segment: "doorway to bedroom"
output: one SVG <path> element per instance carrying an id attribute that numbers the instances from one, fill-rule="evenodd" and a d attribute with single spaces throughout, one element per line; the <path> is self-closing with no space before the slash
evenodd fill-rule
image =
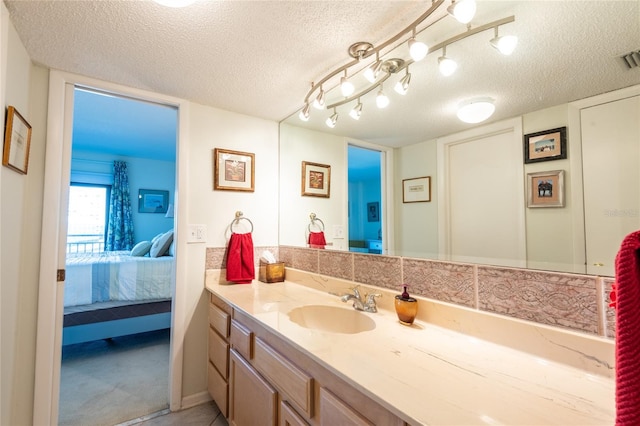
<path id="1" fill-rule="evenodd" d="M 74 92 L 66 254 L 63 329 L 58 420 L 60 425 L 116 424 L 169 408 L 169 396 L 171 301 L 175 272 L 173 241 L 178 109 L 174 107 L 76 86 Z"/>

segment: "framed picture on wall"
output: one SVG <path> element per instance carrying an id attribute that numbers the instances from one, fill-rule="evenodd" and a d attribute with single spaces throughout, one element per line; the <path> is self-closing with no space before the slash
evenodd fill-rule
<path id="1" fill-rule="evenodd" d="M 301 181 L 302 191 L 301 196 L 312 196 L 330 198 L 330 182 L 331 166 L 328 165 L 303 161 L 302 164 L 302 177 Z"/>
<path id="2" fill-rule="evenodd" d="M 216 148 L 214 150 L 214 190 L 220 190 L 243 191 L 254 192 L 255 176 L 255 154 L 246 152 L 234 151 Z"/>
<path id="3" fill-rule="evenodd" d="M 566 127 L 559 128 L 528 134 L 524 136 L 524 164 L 563 159 L 567 159 L 566 136 Z"/>
<path id="4" fill-rule="evenodd" d="M 367 218 L 368 222 L 378 222 L 380 221 L 379 210 L 379 202 L 369 202 L 371 203 L 367 203 Z"/>
<path id="5" fill-rule="evenodd" d="M 403 203 L 426 202 L 431 202 L 431 179 L 430 175 L 425 177 L 421 177 L 408 179 L 403 179 Z"/>
<path id="6" fill-rule="evenodd" d="M 32 129 L 28 122 L 22 116 L 13 106 L 8 106 L 7 110 L 5 134 L 3 153 L 2 164 L 22 174 L 27 174 L 29 157 L 30 142 Z"/>
<path id="7" fill-rule="evenodd" d="M 163 190 L 159 190 L 139 189 L 138 206 L 138 212 L 143 213 L 166 213 L 169 205 L 169 191 Z"/>
<path id="8" fill-rule="evenodd" d="M 553 171 L 539 172 L 527 174 L 528 201 L 527 207 L 531 208 L 548 207 L 564 207 L 564 170 L 555 170 Z"/>

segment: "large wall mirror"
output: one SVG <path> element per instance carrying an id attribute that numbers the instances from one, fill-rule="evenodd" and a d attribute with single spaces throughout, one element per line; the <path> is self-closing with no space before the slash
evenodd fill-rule
<path id="1" fill-rule="evenodd" d="M 447 49 L 447 57 L 458 51 L 460 65 L 451 81 L 437 74 L 437 52 L 413 67 L 410 91 L 404 96 L 390 96 L 391 104 L 384 110 L 378 110 L 373 99 L 362 99 L 363 109 L 360 121 L 350 120 L 348 104 L 336 110 L 341 116 L 335 128 L 327 128 L 323 122 L 332 111 L 313 111 L 308 122 L 299 121 L 297 113 L 281 123 L 280 146 L 280 245 L 306 246 L 306 231 L 311 211 L 324 221 L 328 249 L 348 250 L 348 145 L 354 144 L 386 151 L 384 175 L 385 195 L 384 254 L 613 276 L 615 254 L 624 235 L 640 228 L 640 69 L 622 56 L 635 50 L 640 37 L 639 2 L 506 2 L 478 2 L 479 19 L 490 21 L 512 15 L 516 20 L 503 30 L 519 36 L 518 50 L 506 58 L 491 56 L 480 33 Z M 566 157 L 525 163 L 524 136 L 559 128 L 566 129 Z M 331 198 L 303 197 L 300 191 L 300 165 L 303 160 L 331 165 Z M 472 95 L 489 95 L 496 100 L 496 112 L 485 124 L 471 125 L 458 122 L 453 106 Z M 405 181 L 429 175 L 431 196 L 427 202 L 408 202 L 403 195 Z M 536 206 L 535 193 L 540 176 L 553 181 L 563 196 L 551 206 Z M 434 44 L 451 37 L 455 28 L 432 26 Z"/>

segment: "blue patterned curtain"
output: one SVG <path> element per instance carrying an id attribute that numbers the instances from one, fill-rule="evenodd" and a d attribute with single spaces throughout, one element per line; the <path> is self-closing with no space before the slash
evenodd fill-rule
<path id="1" fill-rule="evenodd" d="M 105 251 L 126 250 L 130 250 L 134 245 L 134 240 L 133 225 L 127 169 L 126 163 L 122 161 L 114 161 L 114 183 L 111 190 L 107 236 L 105 247 Z"/>

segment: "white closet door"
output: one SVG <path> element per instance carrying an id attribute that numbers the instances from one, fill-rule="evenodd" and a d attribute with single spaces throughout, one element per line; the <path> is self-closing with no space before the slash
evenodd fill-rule
<path id="1" fill-rule="evenodd" d="M 453 259 L 477 261 L 493 264 L 496 259 L 501 264 L 520 266 L 526 257 L 524 222 L 524 202 L 522 172 L 522 154 L 520 128 L 509 122 L 496 129 L 492 127 L 474 134 L 465 134 L 461 139 L 445 141 L 440 148 L 444 150 L 445 164 L 443 170 L 445 182 L 444 195 L 447 201 L 443 213 L 448 224 L 444 229 L 444 246 Z"/>
<path id="2" fill-rule="evenodd" d="M 595 106 L 581 110 L 581 119 L 583 162 L 587 273 L 608 276 L 614 276 L 614 261 L 622 240 L 627 234 L 640 228 L 640 95 L 630 98 Z"/>

